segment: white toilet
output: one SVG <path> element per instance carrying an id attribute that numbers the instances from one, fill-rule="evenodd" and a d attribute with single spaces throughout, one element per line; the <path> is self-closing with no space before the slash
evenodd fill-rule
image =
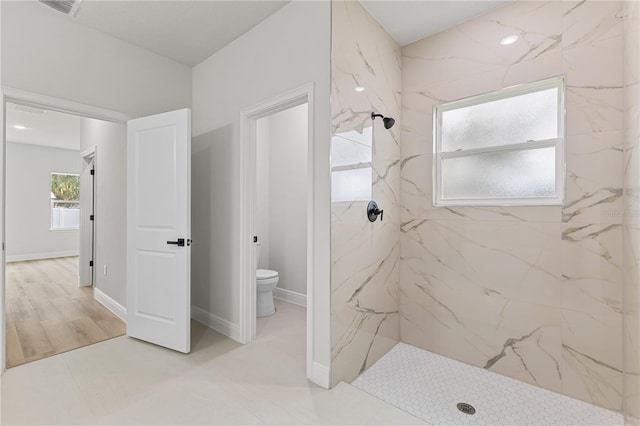
<path id="1" fill-rule="evenodd" d="M 276 286 L 279 280 L 278 272 L 270 270 L 260 269 L 256 269 L 256 284 L 257 292 L 256 309 L 257 317 L 264 317 L 272 315 L 275 313 L 275 309 L 272 291 Z M 259 241 L 256 245 L 256 268 L 259 263 L 260 249 L 260 245 Z"/>

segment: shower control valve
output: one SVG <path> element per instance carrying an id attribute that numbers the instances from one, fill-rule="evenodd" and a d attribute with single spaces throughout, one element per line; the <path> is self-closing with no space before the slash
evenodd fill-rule
<path id="1" fill-rule="evenodd" d="M 370 222 L 372 222 L 376 221 L 379 215 L 382 222 L 383 218 L 383 210 L 379 209 L 377 203 L 374 201 L 370 201 L 367 206 L 367 216 Z"/>

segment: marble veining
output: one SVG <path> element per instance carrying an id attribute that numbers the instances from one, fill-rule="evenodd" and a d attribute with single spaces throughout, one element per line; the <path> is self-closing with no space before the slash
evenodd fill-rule
<path id="1" fill-rule="evenodd" d="M 624 89 L 625 163 L 624 174 L 625 204 L 621 215 L 623 219 L 624 276 L 623 321 L 624 362 L 623 366 L 624 388 L 624 408 L 625 424 L 640 425 L 640 218 L 640 159 L 638 155 L 640 142 L 640 1 L 624 1 L 624 8 Z"/>
<path id="2" fill-rule="evenodd" d="M 384 211 L 383 220 L 370 223 L 366 217 L 366 201 L 332 203 L 331 271 L 332 337 L 332 385 L 342 380 L 351 381 L 399 341 L 399 296 L 400 240 L 399 231 L 400 187 L 401 89 L 401 49 L 358 2 L 334 1 L 332 9 L 332 127 L 334 135 L 371 125 L 371 111 L 396 119 L 396 125 L 388 130 L 384 128 L 380 119 L 373 121 L 373 134 L 371 158 L 371 196 Z M 354 92 L 356 86 L 365 87 L 365 92 Z"/>
<path id="3" fill-rule="evenodd" d="M 401 231 L 400 292 L 401 341 L 446 356 L 611 409 L 622 410 L 622 353 L 622 325 L 624 260 L 622 244 L 624 222 L 638 220 L 629 206 L 638 188 L 625 188 L 625 175 L 637 182 L 637 138 L 630 142 L 625 129 L 625 118 L 638 102 L 624 101 L 625 37 L 623 1 L 517 1 L 435 35 L 402 48 L 402 145 L 400 163 L 400 227 Z M 566 200 L 562 206 L 434 207 L 431 168 L 434 105 L 556 75 L 566 75 Z M 503 36 L 516 33 L 522 38 L 506 48 L 498 43 Z"/>

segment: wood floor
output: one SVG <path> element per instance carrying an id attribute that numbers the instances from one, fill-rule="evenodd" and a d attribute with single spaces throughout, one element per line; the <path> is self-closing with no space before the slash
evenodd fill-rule
<path id="1" fill-rule="evenodd" d="M 6 263 L 6 334 L 7 368 L 47 357 L 125 334 L 125 324 L 118 318 L 94 299 L 92 287 L 77 287 L 78 261 L 77 256 L 53 259 Z"/>

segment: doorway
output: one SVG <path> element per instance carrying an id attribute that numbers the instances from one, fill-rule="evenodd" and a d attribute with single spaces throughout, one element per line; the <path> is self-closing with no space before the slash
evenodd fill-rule
<path id="1" fill-rule="evenodd" d="M 84 143 L 84 153 L 77 142 L 81 122 L 100 122 L 103 117 L 107 119 L 103 124 L 123 127 L 125 117 L 118 113 L 11 89 L 3 89 L 4 184 L 3 189 L 5 212 L 2 218 L 5 244 L 0 287 L 2 346 L 0 365 L 2 369 L 43 358 L 124 334 L 125 323 L 101 302 L 97 302 L 98 293 L 93 265 L 96 249 L 95 222 L 89 218 L 94 215 L 96 185 L 91 170 L 95 170 L 96 149 Z M 92 222 L 83 228 L 83 216 Z"/>
<path id="2" fill-rule="evenodd" d="M 314 228 L 315 219 L 313 206 L 315 192 L 313 175 L 314 171 L 313 128 L 314 109 L 312 83 L 241 111 L 240 123 L 241 133 L 241 165 L 240 169 L 241 205 L 241 237 L 240 268 L 239 273 L 241 285 L 240 304 L 240 341 L 246 343 L 255 340 L 257 319 L 256 302 L 257 295 L 256 280 L 256 242 L 259 238 L 256 228 L 259 214 L 257 203 L 257 159 L 258 120 L 306 104 L 307 125 L 306 152 L 306 178 L 304 183 L 306 200 L 306 210 L 303 214 L 305 226 L 306 246 L 305 264 L 306 268 L 305 292 L 306 316 L 306 362 L 307 378 L 324 387 L 329 387 L 329 378 L 328 369 L 314 360 L 314 314 L 313 293 L 317 269 L 314 269 L 314 251 L 316 242 Z"/>
<path id="3" fill-rule="evenodd" d="M 270 295 L 277 299 L 306 308 L 307 274 L 307 201 L 308 175 L 307 171 L 308 145 L 308 104 L 304 103 L 261 118 L 256 121 L 256 198 L 254 202 L 255 212 L 257 276 L 257 317 L 270 316 L 273 312 Z"/>

